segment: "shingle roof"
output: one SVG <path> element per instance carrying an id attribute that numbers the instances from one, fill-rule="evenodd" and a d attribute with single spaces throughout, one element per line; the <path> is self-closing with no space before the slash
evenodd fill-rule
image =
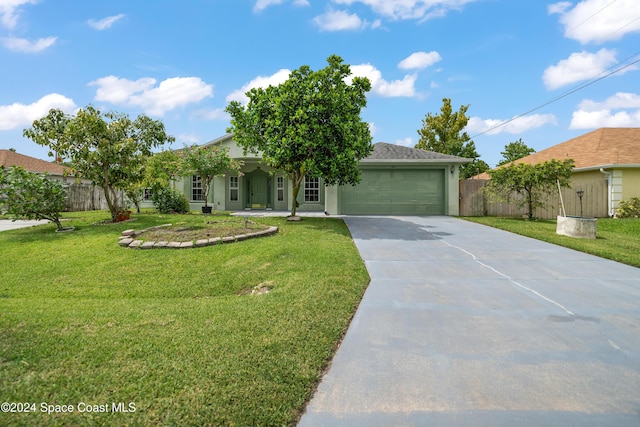
<path id="1" fill-rule="evenodd" d="M 439 162 L 460 163 L 466 163 L 471 161 L 471 159 L 419 149 L 412 148 L 381 142 L 374 144 L 374 151 L 367 157 L 361 160 L 365 162 L 384 161 L 405 161 L 418 160 Z"/>
<path id="2" fill-rule="evenodd" d="M 577 137 L 520 159 L 516 162 L 534 164 L 553 159 L 563 160 L 570 158 L 574 160 L 576 169 L 612 165 L 640 165 L 640 128 L 601 128 Z"/>
<path id="3" fill-rule="evenodd" d="M 10 167 L 15 165 L 20 166 L 29 171 L 42 173 L 46 172 L 53 175 L 63 175 L 66 168 L 61 165 L 17 153 L 10 150 L 0 149 L 0 166 Z"/>

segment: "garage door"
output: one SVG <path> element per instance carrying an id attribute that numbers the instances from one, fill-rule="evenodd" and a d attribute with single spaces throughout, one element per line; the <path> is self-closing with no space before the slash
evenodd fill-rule
<path id="1" fill-rule="evenodd" d="M 341 214 L 366 215 L 445 215 L 444 178 L 444 170 L 393 170 L 386 169 L 382 170 L 363 170 L 361 183 L 356 186 L 344 186 L 340 188 L 340 194 Z"/>

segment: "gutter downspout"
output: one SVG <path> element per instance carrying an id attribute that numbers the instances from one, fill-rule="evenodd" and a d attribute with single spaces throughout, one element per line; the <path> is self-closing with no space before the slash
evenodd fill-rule
<path id="1" fill-rule="evenodd" d="M 607 175 L 608 189 L 608 213 L 609 217 L 613 217 L 612 204 L 612 173 L 606 171 L 602 168 L 600 168 L 600 172 L 606 175 Z"/>

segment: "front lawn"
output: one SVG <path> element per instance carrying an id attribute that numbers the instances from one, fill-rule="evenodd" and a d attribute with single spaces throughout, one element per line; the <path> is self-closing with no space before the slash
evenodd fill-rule
<path id="1" fill-rule="evenodd" d="M 517 218 L 487 217 L 465 217 L 461 219 L 483 224 L 533 238 L 573 249 L 634 266 L 640 268 L 640 219 L 623 219 L 601 218 L 597 219 L 596 240 L 574 238 L 556 234 L 556 220 L 528 220 Z"/>
<path id="2" fill-rule="evenodd" d="M 342 219 L 306 218 L 300 223 L 289 223 L 283 218 L 258 218 L 256 222 L 281 228 L 274 236 L 203 248 L 134 250 L 118 246 L 117 238 L 123 230 L 170 223 L 203 224 L 203 215 L 133 215 L 136 221 L 106 225 L 93 225 L 109 216 L 104 212 L 65 214 L 65 226 L 75 226 L 75 232 L 54 234 L 54 225 L 0 232 L 0 378 L 2 402 L 35 403 L 35 413 L 0 413 L 0 425 L 261 425 L 294 425 L 343 335 L 368 283 L 368 275 Z M 45 414 L 46 405 L 73 405 L 51 409 L 73 411 Z M 252 295 L 254 287 L 270 292 Z"/>

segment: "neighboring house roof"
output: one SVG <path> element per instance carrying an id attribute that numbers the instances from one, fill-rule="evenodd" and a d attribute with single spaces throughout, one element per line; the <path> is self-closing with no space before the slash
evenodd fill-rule
<path id="1" fill-rule="evenodd" d="M 617 165 L 632 165 L 640 168 L 640 128 L 601 128 L 577 137 L 517 160 L 516 162 L 521 163 L 535 164 L 553 159 L 562 160 L 570 158 L 574 160 L 576 169 L 592 169 Z"/>
<path id="2" fill-rule="evenodd" d="M 28 171 L 42 173 L 48 173 L 52 175 L 58 175 L 63 176 L 65 171 L 69 169 L 61 165 L 17 153 L 10 150 L 0 149 L 0 166 L 4 166 L 8 168 L 12 166 L 20 166 Z"/>
<path id="3" fill-rule="evenodd" d="M 360 161 L 364 162 L 393 161 L 413 161 L 417 160 L 422 161 L 442 162 L 451 163 L 467 163 L 473 161 L 471 159 L 450 155 L 424 150 L 406 147 L 399 145 L 382 142 L 374 143 L 373 152 L 367 157 Z"/>

